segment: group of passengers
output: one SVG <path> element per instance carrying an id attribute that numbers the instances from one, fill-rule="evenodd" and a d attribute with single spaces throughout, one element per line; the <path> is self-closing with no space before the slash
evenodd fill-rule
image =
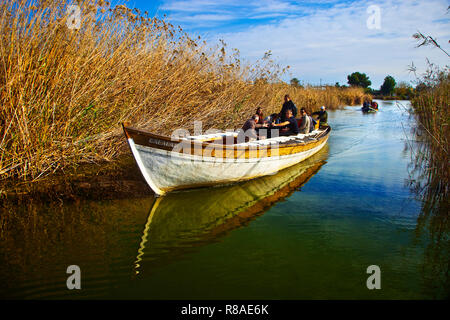
<path id="1" fill-rule="evenodd" d="M 285 95 L 283 105 L 281 111 L 264 118 L 261 107 L 258 107 L 255 114 L 250 119 L 245 122 L 239 135 L 247 141 L 268 138 L 272 137 L 274 129 L 278 129 L 278 136 L 287 136 L 301 134 L 306 134 L 314 131 L 318 119 L 320 128 L 324 128 L 328 126 L 327 121 L 328 115 L 325 106 L 322 106 L 320 111 L 315 112 L 310 115 L 309 116 L 305 108 L 300 108 L 300 118 L 296 119 L 297 113 L 297 108 L 288 95 Z M 318 117 L 317 120 L 311 117 L 315 115 Z"/>
<path id="2" fill-rule="evenodd" d="M 371 108 L 377 110 L 378 110 L 378 103 L 374 101 L 368 100 L 366 99 L 365 101 L 364 99 L 363 108 L 361 109 L 366 110 L 367 110 Z"/>

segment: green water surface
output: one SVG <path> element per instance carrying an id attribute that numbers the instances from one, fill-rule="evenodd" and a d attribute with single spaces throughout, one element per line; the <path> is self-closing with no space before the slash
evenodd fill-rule
<path id="1" fill-rule="evenodd" d="M 236 185 L 174 193 L 158 199 L 152 197 L 124 200 L 61 202 L 42 205 L 22 205 L 2 214 L 0 258 L 0 297 L 10 299 L 287 299 L 425 299 L 446 298 L 447 288 L 425 272 L 424 266 L 429 265 L 426 232 L 421 232 L 417 221 L 421 206 L 407 186 L 411 156 L 407 141 L 413 120 L 396 102 L 379 101 L 379 113 L 364 114 L 356 107 L 347 107 L 343 110 L 329 112 L 329 123 L 333 129 L 326 148 L 309 160 L 272 176 Z M 77 264 L 81 269 L 81 290 L 68 290 L 66 286 L 66 267 Z M 381 290 L 368 290 L 366 268 L 375 264 L 381 268 Z M 402 101 L 403 106 L 409 109 L 409 102 Z"/>

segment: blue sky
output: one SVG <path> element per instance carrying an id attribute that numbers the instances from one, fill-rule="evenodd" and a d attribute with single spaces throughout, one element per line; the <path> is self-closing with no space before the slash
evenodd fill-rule
<path id="1" fill-rule="evenodd" d="M 347 83 L 347 75 L 355 71 L 365 72 L 372 81 L 372 88 L 379 88 L 385 76 L 390 74 L 398 81 L 413 81 L 415 76 L 408 72 L 408 67 L 413 62 L 421 73 L 425 70 L 427 58 L 441 66 L 449 65 L 449 58 L 439 50 L 428 47 L 415 48 L 416 43 L 411 35 L 419 30 L 436 38 L 443 48 L 450 52 L 450 12 L 446 11 L 450 4 L 450 0 L 428 0 L 424 1 L 406 0 L 349 1 L 335 0 L 298 1 L 266 0 L 169 0 L 151 1 L 133 0 L 126 2 L 128 7 L 136 7 L 153 15 L 161 17 L 166 13 L 168 21 L 180 26 L 193 36 L 200 35 L 213 43 L 217 43 L 219 39 L 224 39 L 229 48 L 238 48 L 243 58 L 251 62 L 261 58 L 266 51 L 271 50 L 275 60 L 284 66 L 289 65 L 291 68 L 284 80 L 296 77 L 305 82 L 314 84 L 339 82 L 343 85 Z M 371 15 L 367 10 L 372 5 L 379 9 L 379 28 L 368 28 L 367 21 Z"/>

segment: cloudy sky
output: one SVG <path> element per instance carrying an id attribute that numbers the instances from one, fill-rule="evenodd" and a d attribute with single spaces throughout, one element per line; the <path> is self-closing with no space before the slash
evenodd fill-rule
<path id="1" fill-rule="evenodd" d="M 229 47 L 239 49 L 242 57 L 250 61 L 261 58 L 266 51 L 271 50 L 276 61 L 285 66 L 291 66 L 290 72 L 284 80 L 296 77 L 305 82 L 313 84 L 338 82 L 347 84 L 347 75 L 355 71 L 366 73 L 372 81 L 372 88 L 379 88 L 386 75 L 391 75 L 398 81 L 414 81 L 414 76 L 408 72 L 408 66 L 414 63 L 419 71 L 424 71 L 427 59 L 441 66 L 450 65 L 449 58 L 437 49 L 429 47 L 415 48 L 416 43 L 412 36 L 418 30 L 437 39 L 444 49 L 450 52 L 450 23 L 449 0 L 428 0 L 424 1 L 406 0 L 381 0 L 373 1 L 351 0 L 315 0 L 295 1 L 273 0 L 168 0 L 154 1 L 132 0 L 127 2 L 129 7 L 137 7 L 158 16 L 165 14 L 173 24 L 182 26 L 184 30 L 193 35 L 201 35 L 205 38 L 214 42 L 223 38 Z"/>

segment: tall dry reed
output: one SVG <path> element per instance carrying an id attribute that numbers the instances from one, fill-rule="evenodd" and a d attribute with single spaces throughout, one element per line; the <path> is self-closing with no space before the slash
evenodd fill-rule
<path id="1" fill-rule="evenodd" d="M 414 164 L 418 175 L 415 180 L 414 187 L 417 193 L 430 198 L 433 204 L 445 195 L 444 201 L 448 209 L 448 197 L 450 186 L 450 159 L 449 155 L 450 149 L 450 74 L 448 69 L 441 71 L 430 69 L 418 87 L 417 93 L 411 102 L 413 107 L 414 115 L 417 121 L 417 127 L 414 128 L 418 144 L 414 154 L 416 156 Z M 448 211 L 444 211 L 445 215 L 448 220 Z M 433 200 L 434 195 L 437 199 Z"/>
<path id="2" fill-rule="evenodd" d="M 440 71 L 431 65 L 429 70 L 418 86 L 417 93 L 411 102 L 417 123 L 415 130 L 416 141 L 413 150 L 415 157 L 412 162 L 412 176 L 410 180 L 410 186 L 422 204 L 422 209 L 418 219 L 416 231 L 418 237 L 425 234 L 429 240 L 424 255 L 423 273 L 430 290 L 436 298 L 448 298 L 450 283 L 449 273 L 450 267 L 450 262 L 448 258 L 450 254 L 450 241 L 449 237 L 450 225 L 449 213 L 450 209 L 450 159 L 449 154 L 450 140 L 450 74 L 448 69 Z"/>

